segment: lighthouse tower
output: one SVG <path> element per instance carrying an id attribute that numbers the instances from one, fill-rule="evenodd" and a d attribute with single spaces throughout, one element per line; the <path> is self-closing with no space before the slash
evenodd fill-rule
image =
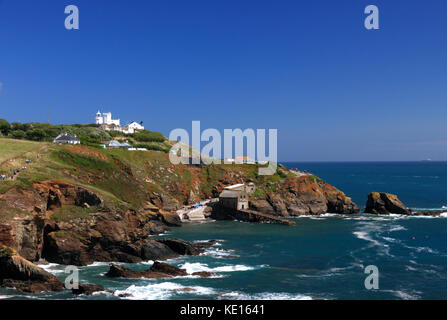
<path id="1" fill-rule="evenodd" d="M 102 116 L 100 111 L 98 110 L 97 114 L 96 115 L 95 120 L 96 124 L 103 124 L 104 122 L 103 116 Z"/>

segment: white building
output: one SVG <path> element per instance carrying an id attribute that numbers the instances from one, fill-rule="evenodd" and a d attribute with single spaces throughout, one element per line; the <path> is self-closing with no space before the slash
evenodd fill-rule
<path id="1" fill-rule="evenodd" d="M 53 141 L 53 143 L 57 143 L 72 144 L 80 144 L 80 139 L 75 136 L 77 135 L 71 135 L 67 133 L 62 133 L 56 137 Z"/>
<path id="2" fill-rule="evenodd" d="M 131 131 L 140 130 L 144 130 L 144 126 L 143 126 L 140 124 L 134 121 L 129 124 L 125 126 L 129 131 L 133 130 Z"/>
<path id="3" fill-rule="evenodd" d="M 112 119 L 112 115 L 111 112 L 105 113 L 101 113 L 99 110 L 96 115 L 95 120 L 96 124 L 100 125 L 101 129 L 109 131 L 117 131 L 122 132 L 126 134 L 132 134 L 139 130 L 145 130 L 143 125 L 134 121 L 130 123 L 125 126 L 120 126 L 120 119 Z"/>
<path id="4" fill-rule="evenodd" d="M 112 119 L 112 115 L 111 112 L 105 113 L 101 113 L 98 109 L 98 111 L 95 118 L 96 124 L 103 125 L 111 125 L 120 126 L 120 119 Z"/>

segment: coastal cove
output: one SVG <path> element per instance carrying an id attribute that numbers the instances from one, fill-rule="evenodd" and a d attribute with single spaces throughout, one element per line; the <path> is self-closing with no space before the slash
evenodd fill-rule
<path id="1" fill-rule="evenodd" d="M 344 215 L 324 214 L 319 216 L 291 218 L 297 226 L 287 226 L 268 224 L 253 224 L 235 221 L 213 221 L 202 223 L 186 223 L 154 238 L 179 238 L 197 243 L 218 240 L 199 256 L 181 256 L 164 262 L 185 269 L 190 273 L 204 271 L 220 274 L 216 277 L 204 278 L 186 276 L 164 279 L 112 279 L 104 276 L 109 269 L 109 263 L 97 263 L 87 266 L 80 267 L 81 282 L 99 284 L 116 293 L 98 293 L 92 296 L 79 296 L 79 299 L 291 299 L 444 299 L 447 294 L 447 250 L 444 245 L 447 234 L 447 217 L 414 217 L 395 215 L 368 215 L 364 214 Z M 404 165 L 379 163 L 351 164 L 296 164 L 289 166 L 307 170 L 329 181 L 353 197 L 360 207 L 365 205 L 367 193 L 374 190 L 394 192 L 407 204 L 414 208 L 440 209 L 445 205 L 441 191 L 446 189 L 446 178 L 447 164 L 422 162 Z M 0 298 L 5 299 L 72 299 L 73 295 L 68 292 L 40 294 L 27 294 L 8 289 L 0 289 Z M 364 286 L 365 275 L 364 268 L 369 265 L 377 265 L 380 273 L 380 290 L 366 290 Z M 63 265 L 50 264 L 43 267 L 61 279 L 65 277 Z M 153 265 L 151 261 L 121 265 L 137 270 L 143 270 Z M 418 190 L 425 191 L 425 198 L 413 202 L 409 196 Z"/>

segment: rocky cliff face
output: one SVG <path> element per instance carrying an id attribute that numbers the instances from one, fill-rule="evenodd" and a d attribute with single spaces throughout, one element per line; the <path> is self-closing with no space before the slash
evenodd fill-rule
<path id="1" fill-rule="evenodd" d="M 50 181 L 36 182 L 31 190 L 11 189 L 0 197 L 0 201 L 5 201 L 15 209 L 9 220 L 4 219 L 0 225 L 0 244 L 11 246 L 16 249 L 19 254 L 30 261 L 36 261 L 43 258 L 50 262 L 71 265 L 84 265 L 97 261 L 107 261 L 138 262 L 143 260 L 171 258 L 180 255 L 197 254 L 202 252 L 187 242 L 174 239 L 170 241 L 166 239 L 158 241 L 149 238 L 150 235 L 162 233 L 168 229 L 167 225 L 180 225 L 177 215 L 163 211 L 151 204 L 138 211 L 108 204 L 93 191 L 61 181 Z"/>
<path id="2" fill-rule="evenodd" d="M 287 178 L 279 183 L 278 189 L 272 192 L 268 192 L 262 196 L 255 196 L 250 199 L 250 207 L 258 211 L 276 215 L 284 216 L 315 215 L 327 213 L 349 214 L 358 213 L 359 209 L 355 203 L 341 191 L 319 179 L 309 176 L 304 176 L 297 178 L 293 177 Z"/>
<path id="3" fill-rule="evenodd" d="M 348 214 L 358 212 L 357 206 L 340 191 L 314 176 L 298 177 L 282 166 L 273 176 L 258 176 L 256 165 L 215 165 L 203 166 L 173 165 L 166 154 L 159 152 L 123 152 L 119 150 L 100 150 L 82 146 L 61 146 L 47 145 L 26 171 L 20 173 L 20 178 L 12 181 L 1 182 L 0 191 L 0 245 L 10 246 L 26 259 L 34 261 L 44 258 L 51 262 L 63 264 L 85 265 L 97 261 L 137 262 L 143 260 L 160 260 L 186 254 L 196 254 L 201 251 L 189 243 L 178 240 L 154 240 L 149 236 L 162 233 L 170 227 L 181 225 L 175 210 L 184 205 L 217 196 L 225 186 L 238 183 L 254 182 L 258 190 L 250 197 L 250 205 L 254 210 L 278 216 L 292 216 L 330 212 Z"/>

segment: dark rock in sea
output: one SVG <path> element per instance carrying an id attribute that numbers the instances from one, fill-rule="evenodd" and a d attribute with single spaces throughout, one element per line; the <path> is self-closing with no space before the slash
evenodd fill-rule
<path id="1" fill-rule="evenodd" d="M 141 256 L 143 260 L 163 260 L 176 257 L 179 255 L 169 247 L 166 245 L 156 240 L 148 240 L 142 245 L 141 252 Z"/>
<path id="2" fill-rule="evenodd" d="M 150 271 L 165 274 L 172 276 L 184 276 L 188 275 L 187 271 L 185 269 L 181 269 L 171 265 L 161 262 L 155 261 L 153 265 L 151 266 Z"/>
<path id="3" fill-rule="evenodd" d="M 128 269 L 128 268 L 112 264 L 109 270 L 106 274 L 107 277 L 116 278 L 164 278 L 178 276 L 184 276 L 188 275 L 186 270 L 180 269 L 172 266 L 166 267 L 157 266 L 153 268 L 154 266 L 146 270 L 137 270 L 139 271 Z M 158 264 L 158 262 L 155 262 L 154 265 Z"/>
<path id="4" fill-rule="evenodd" d="M 205 249 L 211 247 L 217 243 L 219 241 L 215 240 L 209 240 L 205 241 L 202 241 L 193 243 L 194 246 L 199 249 Z"/>
<path id="5" fill-rule="evenodd" d="M 432 211 L 414 212 L 413 211 L 412 216 L 432 216 L 436 217 L 441 215 L 441 213 L 445 213 L 446 212 L 445 210 L 441 211 L 437 210 L 439 211 Z"/>
<path id="6" fill-rule="evenodd" d="M 204 271 L 200 271 L 198 272 L 194 272 L 190 275 L 197 276 L 205 278 L 211 277 L 218 276 L 218 274 L 210 272 Z"/>
<path id="7" fill-rule="evenodd" d="M 116 278 L 120 277 L 123 278 L 164 278 L 181 276 L 185 276 L 189 275 L 185 269 L 181 269 L 162 262 L 155 261 L 153 265 L 149 269 L 145 270 L 141 270 L 137 271 L 113 264 L 111 265 L 109 270 L 106 274 L 107 277 Z M 208 272 L 196 272 L 192 274 L 197 276 L 206 277 L 216 276 L 217 274 L 212 273 Z"/>
<path id="8" fill-rule="evenodd" d="M 77 285 L 77 289 L 72 288 L 72 293 L 75 295 L 91 295 L 96 292 L 108 292 L 112 293 L 112 291 L 105 289 L 103 286 L 95 284 L 88 284 L 78 283 Z"/>
<path id="9" fill-rule="evenodd" d="M 61 281 L 48 272 L 30 262 L 17 254 L 15 250 L 5 246 L 1 246 L 0 249 L 0 286 L 5 287 L 14 288 L 21 291 L 34 293 L 38 292 L 57 291 L 62 291 L 64 287 Z"/>
<path id="10" fill-rule="evenodd" d="M 161 243 L 166 245 L 168 247 L 173 251 L 180 255 L 198 255 L 204 251 L 200 244 L 191 243 L 184 240 L 172 238 L 167 238 L 169 239 L 157 239 L 157 241 Z"/>
<path id="11" fill-rule="evenodd" d="M 411 210 L 410 210 L 399 200 L 397 196 L 392 194 L 375 192 L 371 192 L 368 196 L 368 199 L 366 204 L 365 213 L 378 214 L 391 214 L 389 213 L 408 215 L 412 214 Z"/>

